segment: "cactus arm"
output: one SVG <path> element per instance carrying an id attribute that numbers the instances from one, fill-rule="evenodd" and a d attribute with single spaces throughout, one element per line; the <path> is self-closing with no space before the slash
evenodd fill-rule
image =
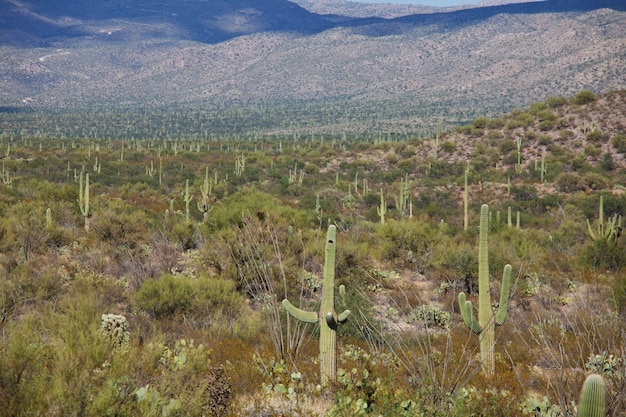
<path id="1" fill-rule="evenodd" d="M 606 414 L 606 385 L 602 376 L 598 374 L 590 374 L 586 379 L 583 385 L 578 406 L 578 417 L 604 417 Z"/>
<path id="2" fill-rule="evenodd" d="M 465 293 L 461 292 L 458 296 L 458 301 L 461 315 L 466 326 L 474 333 L 479 334 L 482 332 L 482 327 L 478 323 L 475 318 L 473 312 L 473 307 L 471 301 L 467 301 Z"/>
<path id="3" fill-rule="evenodd" d="M 284 309 L 295 318 L 301 321 L 308 323 L 318 323 L 318 314 L 315 312 L 310 312 L 297 308 L 286 299 L 283 299 L 282 304 Z"/>
<path id="4" fill-rule="evenodd" d="M 498 310 L 496 314 L 495 320 L 495 324 L 499 326 L 503 325 L 506 320 L 508 312 L 510 289 L 510 284 L 511 272 L 512 268 L 510 264 L 506 264 L 504 268 L 501 288 L 500 295 L 500 300 Z"/>
<path id="5" fill-rule="evenodd" d="M 594 232 L 592 227 L 589 221 L 589 219 L 586 219 L 587 224 L 588 232 L 590 236 L 594 241 L 598 239 L 598 238 L 595 232 Z"/>
<path id="6" fill-rule="evenodd" d="M 339 324 L 344 324 L 347 320 L 349 316 L 351 313 L 351 311 L 347 309 L 348 310 L 346 310 L 339 314 L 337 319 Z"/>

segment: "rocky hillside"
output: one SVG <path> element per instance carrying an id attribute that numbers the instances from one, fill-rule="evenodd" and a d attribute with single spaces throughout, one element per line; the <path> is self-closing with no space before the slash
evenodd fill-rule
<path id="1" fill-rule="evenodd" d="M 251 108 L 285 106 L 290 110 L 288 127 L 298 129 L 294 119 L 305 120 L 310 115 L 329 114 L 314 121 L 318 131 L 416 131 L 427 126 L 462 123 L 480 115 L 495 115 L 552 95 L 572 95 L 584 88 L 599 92 L 625 88 L 622 68 L 626 67 L 626 4 L 617 0 L 577 1 L 551 1 L 482 7 L 439 13 L 417 13 L 391 19 L 317 14 L 286 0 L 257 2 L 248 0 L 200 2 L 141 1 L 59 2 L 0 0 L 0 102 L 11 108 L 168 107 L 247 106 Z"/>

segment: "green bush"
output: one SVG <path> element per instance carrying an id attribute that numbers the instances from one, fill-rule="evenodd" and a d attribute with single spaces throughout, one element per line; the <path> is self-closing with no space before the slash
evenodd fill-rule
<path id="1" fill-rule="evenodd" d="M 619 271 L 626 262 L 626 252 L 621 244 L 614 244 L 604 239 L 600 239 L 595 241 L 590 241 L 583 249 L 581 255 L 581 259 L 584 265 L 590 266 L 594 268 L 604 268 L 615 271 Z"/>
<path id="2" fill-rule="evenodd" d="M 193 287 L 190 278 L 165 274 L 158 278 L 144 281 L 135 295 L 134 299 L 139 309 L 148 313 L 158 319 L 163 318 L 170 317 L 179 312 L 186 311 L 192 304 L 194 298 Z"/>
<path id="3" fill-rule="evenodd" d="M 441 309 L 435 306 L 425 305 L 420 305 L 412 311 L 410 313 L 407 320 L 408 323 L 420 323 L 428 327 L 434 327 L 447 328 L 450 324 L 451 317 L 449 312 L 441 310 Z"/>
<path id="4" fill-rule="evenodd" d="M 570 172 L 565 172 L 560 174 L 556 177 L 554 182 L 557 189 L 562 192 L 570 193 L 575 191 L 579 191 L 584 189 L 584 185 L 581 180 L 578 174 Z"/>
<path id="5" fill-rule="evenodd" d="M 574 104 L 581 105 L 587 104 L 593 102 L 597 100 L 597 97 L 592 91 L 588 90 L 583 90 L 581 91 L 575 95 L 573 100 Z"/>
<path id="6" fill-rule="evenodd" d="M 615 134 L 612 140 L 612 144 L 616 151 L 620 153 L 626 153 L 626 134 L 620 132 Z"/>

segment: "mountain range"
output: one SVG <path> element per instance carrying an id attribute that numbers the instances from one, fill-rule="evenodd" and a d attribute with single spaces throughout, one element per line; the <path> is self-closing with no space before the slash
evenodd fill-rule
<path id="1" fill-rule="evenodd" d="M 324 129 L 362 130 L 374 126 L 369 121 L 409 130 L 420 124 L 460 123 L 478 115 L 494 115 L 554 95 L 572 95 L 585 88 L 597 92 L 626 88 L 626 3 L 622 0 L 553 0 L 444 9 L 415 6 L 367 5 L 337 0 L 231 0 L 106 0 L 95 2 L 88 0 L 0 0 L 0 104 L 3 109 L 168 108 L 196 108 L 221 106 L 282 107 L 294 112 L 328 112 L 317 124 Z"/>

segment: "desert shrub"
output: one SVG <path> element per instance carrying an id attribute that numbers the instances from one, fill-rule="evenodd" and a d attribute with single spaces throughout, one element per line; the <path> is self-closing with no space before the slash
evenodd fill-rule
<path id="1" fill-rule="evenodd" d="M 608 171 L 613 171 L 615 168 L 615 163 L 614 163 L 612 155 L 609 153 L 605 153 L 604 155 L 603 153 L 600 163 L 600 168 L 605 171 L 610 172 Z"/>
<path id="2" fill-rule="evenodd" d="M 515 141 L 511 139 L 506 139 L 501 142 L 498 147 L 501 154 L 505 154 L 517 150 L 517 145 Z"/>
<path id="3" fill-rule="evenodd" d="M 27 410 L 31 413 L 45 415 L 48 404 L 45 395 L 53 379 L 49 368 L 50 362 L 53 358 L 50 354 L 50 345 L 34 337 L 35 331 L 34 320 L 32 318 L 11 323 L 3 329 L 4 334 L 2 344 L 0 344 L 0 393 L 0 405 L 5 415 L 26 415 Z"/>
<path id="4" fill-rule="evenodd" d="M 420 305 L 410 312 L 407 319 L 407 323 L 420 323 L 428 327 L 434 327 L 447 328 L 450 324 L 451 317 L 449 312 L 441 310 L 441 309 L 435 306 L 425 305 Z"/>
<path id="5" fill-rule="evenodd" d="M 221 417 L 226 416 L 231 397 L 232 381 L 223 367 L 213 365 L 210 349 L 201 344 L 197 344 L 192 340 L 181 339 L 169 346 L 161 342 L 152 341 L 145 348 L 131 350 L 126 353 L 115 355 L 107 367 L 98 368 L 101 386 L 92 393 L 92 399 L 86 407 L 88 415 L 114 416 L 120 415 L 209 416 Z"/>
<path id="6" fill-rule="evenodd" d="M 442 150 L 443 151 L 447 153 L 451 153 L 455 152 L 457 148 L 456 144 L 450 141 L 445 141 L 440 145 Z"/>
<path id="7" fill-rule="evenodd" d="M 53 299 L 63 292 L 66 283 L 64 278 L 53 268 L 58 267 L 57 259 L 53 257 L 47 258 L 36 256 L 14 265 L 6 277 L 0 280 L 0 317 L 6 320 L 19 313 L 21 309 L 36 305 L 44 305 L 46 301 Z"/>
<path id="8" fill-rule="evenodd" d="M 389 259 L 404 258 L 407 262 L 411 262 L 407 254 L 411 252 L 422 269 L 432 255 L 431 251 L 440 240 L 439 231 L 427 221 L 417 221 L 404 223 L 394 222 L 387 222 L 376 229 L 375 234 L 375 238 L 379 246 L 382 251 L 381 255 L 382 259 Z"/>
<path id="9" fill-rule="evenodd" d="M 445 250 L 442 262 L 442 266 L 445 273 L 450 281 L 455 282 L 457 287 L 470 294 L 477 294 L 478 250 L 477 246 L 466 243 L 460 243 L 460 244 L 452 246 L 447 250 Z"/>
<path id="10" fill-rule="evenodd" d="M 626 153 L 626 134 L 620 132 L 615 134 L 612 140 L 612 144 L 616 151 L 620 153 Z"/>
<path id="11" fill-rule="evenodd" d="M 107 207 L 103 207 L 92 215 L 90 223 L 90 230 L 101 240 L 117 246 L 123 245 L 132 248 L 134 248 L 144 243 L 148 222 L 146 216 L 143 211 L 138 210 L 119 199 L 115 199 L 107 202 Z"/>
<path id="12" fill-rule="evenodd" d="M 225 332 L 242 335 L 247 332 L 249 326 L 253 326 L 254 315 L 247 305 L 245 299 L 238 290 L 234 281 L 221 278 L 209 278 L 205 276 L 201 276 L 192 280 L 194 297 L 189 310 L 198 326 L 208 328 L 216 333 Z"/>
<path id="13" fill-rule="evenodd" d="M 282 203 L 278 198 L 255 188 L 246 186 L 216 204 L 212 211 L 208 221 L 203 224 L 203 228 L 213 231 L 225 228 L 229 226 L 242 224 L 242 217 L 253 216 L 264 218 L 270 214 L 296 227 L 304 226 L 309 222 L 306 213 L 299 212 Z"/>
<path id="14" fill-rule="evenodd" d="M 516 201 L 532 201 L 537 197 L 538 193 L 535 187 L 529 185 L 521 184 L 519 185 L 515 185 L 511 186 L 511 194 L 512 198 Z"/>
<path id="15" fill-rule="evenodd" d="M 49 234 L 45 227 L 45 207 L 39 204 L 28 203 L 27 202 L 14 204 L 7 212 L 0 222 L 0 249 L 6 253 L 15 253 L 22 252 L 23 256 L 27 259 L 37 254 L 43 253 L 45 249 Z"/>
<path id="16" fill-rule="evenodd" d="M 510 152 L 503 158 L 503 163 L 507 164 L 508 165 L 513 165 L 517 163 L 518 162 L 519 154 L 517 150 L 514 150 Z"/>
<path id="17" fill-rule="evenodd" d="M 610 180 L 604 176 L 593 172 L 585 173 L 581 179 L 581 185 L 588 188 L 592 190 L 601 190 L 606 189 L 611 187 Z"/>
<path id="18" fill-rule="evenodd" d="M 550 108 L 557 108 L 562 106 L 566 104 L 567 101 L 565 97 L 551 96 L 545 100 L 545 104 Z"/>
<path id="19" fill-rule="evenodd" d="M 587 104 L 593 102 L 597 100 L 597 97 L 592 91 L 588 90 L 582 90 L 574 96 L 573 100 L 574 104 L 581 105 Z"/>
<path id="20" fill-rule="evenodd" d="M 605 140 L 606 136 L 598 129 L 594 129 L 587 133 L 586 136 L 587 141 L 592 142 L 597 142 Z"/>
<path id="21" fill-rule="evenodd" d="M 556 177 L 554 181 L 556 187 L 559 191 L 569 193 L 576 191 L 584 190 L 584 185 L 581 179 L 578 174 L 570 172 L 563 172 Z"/>
<path id="22" fill-rule="evenodd" d="M 612 290 L 612 299 L 614 303 L 614 307 L 618 313 L 623 317 L 626 316 L 626 276 L 622 275 L 618 277 L 617 276 L 612 285 L 611 292 Z"/>
<path id="23" fill-rule="evenodd" d="M 166 232 L 168 238 L 172 240 L 185 251 L 194 249 L 198 246 L 201 239 L 201 235 L 197 227 L 192 222 L 188 222 L 181 216 L 177 216 L 170 220 L 169 228 Z"/>
<path id="24" fill-rule="evenodd" d="M 163 318 L 170 317 L 177 313 L 185 311 L 191 306 L 194 298 L 193 287 L 188 277 L 176 276 L 169 274 L 165 274 L 156 279 L 147 280 L 143 282 L 134 297 L 135 302 L 138 308 L 150 314 L 156 318 Z"/>
<path id="25" fill-rule="evenodd" d="M 626 253 L 622 244 L 615 244 L 605 239 L 599 239 L 586 244 L 581 253 L 581 260 L 583 264 L 595 268 L 604 268 L 615 271 L 619 271 L 626 262 Z"/>

